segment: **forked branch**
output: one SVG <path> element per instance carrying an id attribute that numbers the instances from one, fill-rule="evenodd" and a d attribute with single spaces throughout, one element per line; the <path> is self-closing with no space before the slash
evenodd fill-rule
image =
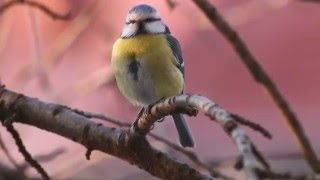
<path id="1" fill-rule="evenodd" d="M 93 150 L 98 150 L 109 154 L 131 163 L 148 172 L 154 176 L 164 179 L 214 179 L 202 174 L 189 166 L 175 160 L 166 154 L 159 151 L 150 146 L 145 137 L 135 134 L 131 134 L 128 137 L 128 131 L 107 127 L 92 121 L 74 112 L 74 111 L 67 107 L 55 104 L 45 103 L 33 98 L 28 97 L 14 92 L 7 89 L 3 86 L 0 86 L 0 100 L 6 107 L 10 107 L 14 106 L 14 113 L 20 118 L 14 119 L 18 122 L 34 126 L 41 129 L 51 132 L 69 139 L 83 145 L 88 149 Z"/>
<path id="2" fill-rule="evenodd" d="M 269 166 L 266 161 L 252 143 L 249 138 L 244 131 L 233 118 L 232 115 L 225 110 L 220 107 L 215 103 L 205 97 L 199 95 L 193 94 L 182 94 L 182 95 L 171 97 L 163 100 L 148 107 L 143 114 L 139 120 L 137 124 L 135 124 L 131 127 L 131 131 L 139 133 L 143 135 L 147 134 L 154 123 L 159 119 L 167 115 L 174 113 L 185 113 L 191 115 L 195 115 L 198 110 L 202 112 L 206 115 L 212 120 L 214 120 L 219 123 L 222 127 L 230 136 L 234 141 L 239 151 L 243 161 L 242 163 L 244 171 L 247 173 L 248 179 L 259 179 L 259 176 L 256 172 L 257 169 L 264 169 L 268 170 Z"/>
<path id="3" fill-rule="evenodd" d="M 285 118 L 286 122 L 289 127 L 299 146 L 305 158 L 315 173 L 320 174 L 320 164 L 315 152 L 310 143 L 308 137 L 307 137 L 299 120 L 289 105 L 287 101 L 284 97 L 280 92 L 269 76 L 263 68 L 249 50 L 244 42 L 237 33 L 223 18 L 218 11 L 216 7 L 207 0 L 193 0 L 193 1 L 207 17 L 210 21 L 220 32 L 231 44 L 235 50 L 238 55 L 240 56 L 242 61 L 246 66 L 249 71 L 256 81 L 264 87 Z"/>

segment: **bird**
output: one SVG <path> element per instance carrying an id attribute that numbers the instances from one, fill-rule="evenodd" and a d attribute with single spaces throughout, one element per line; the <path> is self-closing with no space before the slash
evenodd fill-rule
<path id="1" fill-rule="evenodd" d="M 184 90 L 184 63 L 180 45 L 178 41 L 171 33 L 168 27 L 161 18 L 157 10 L 150 5 L 146 4 L 139 4 L 130 9 L 126 17 L 125 23 L 122 32 L 120 36 L 113 45 L 111 59 L 111 66 L 114 72 L 117 85 L 121 93 L 134 105 L 142 107 L 141 111 L 139 112 L 138 117 L 142 114 L 143 110 L 150 105 L 164 98 L 177 95 L 182 94 Z M 194 141 L 192 135 L 185 118 L 182 114 L 176 113 L 172 115 L 178 133 L 180 144 L 184 147 L 194 147 Z"/>

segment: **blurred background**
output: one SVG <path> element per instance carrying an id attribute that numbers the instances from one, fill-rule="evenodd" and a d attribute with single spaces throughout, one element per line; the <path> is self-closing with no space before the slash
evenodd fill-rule
<path id="1" fill-rule="evenodd" d="M 173 34 L 178 38 L 182 47 L 186 70 L 186 92 L 202 94 L 231 112 L 241 115 L 258 123 L 271 131 L 274 139 L 268 140 L 249 129 L 245 128 L 251 139 L 270 161 L 274 170 L 302 173 L 311 172 L 299 154 L 299 150 L 280 113 L 263 89 L 255 82 L 230 45 L 191 1 L 176 0 L 176 5 L 173 9 L 166 1 L 138 0 L 125 1 L 109 0 L 62 0 L 58 1 L 42 0 L 41 3 L 61 14 L 71 11 L 72 18 L 66 21 L 54 20 L 37 9 L 28 6 L 16 5 L 0 15 L 0 78 L 7 88 L 44 101 L 62 104 L 75 108 L 102 113 L 129 122 L 133 120 L 138 110 L 125 100 L 120 94 L 115 84 L 110 66 L 110 59 L 113 42 L 119 37 L 128 10 L 133 6 L 140 3 L 148 3 L 157 9 Z M 210 0 L 218 8 L 225 18 L 240 35 L 259 62 L 268 72 L 297 114 L 315 150 L 319 153 L 320 145 L 319 121 L 320 91 L 319 79 L 320 75 L 320 20 L 320 4 L 303 2 L 296 0 L 250 0 L 232 1 Z M 54 157 L 50 160 L 43 158 L 40 162 L 50 175 L 55 179 L 157 179 L 126 162 L 102 153 L 94 151 L 89 162 L 85 158 L 85 148 L 67 139 L 26 125 L 14 124 L 18 129 L 27 148 L 32 155 L 38 157 Z M 195 151 L 201 159 L 212 163 L 225 173 L 241 179 L 245 176 L 233 170 L 233 164 L 238 151 L 232 141 L 217 123 L 210 121 L 202 115 L 188 119 L 196 142 Z M 11 137 L 4 128 L 0 127 L 1 137 L 18 163 L 23 164 L 24 160 Z M 177 142 L 177 137 L 172 121 L 156 124 L 155 132 Z M 196 166 L 180 154 L 169 149 L 161 143 L 150 139 L 152 144 L 196 168 Z M 0 150 L 0 163 L 13 167 L 3 152 Z M 30 167 L 27 172 L 31 176 L 39 175 Z M 103 122 L 108 126 L 114 125 Z M 0 4 L 7 1 L 0 0 Z"/>

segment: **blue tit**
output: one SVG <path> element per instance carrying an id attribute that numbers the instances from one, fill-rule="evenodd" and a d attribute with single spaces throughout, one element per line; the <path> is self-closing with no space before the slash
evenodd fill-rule
<path id="1" fill-rule="evenodd" d="M 161 99 L 183 93 L 184 85 L 184 64 L 181 49 L 179 43 L 176 38 L 171 35 L 169 29 L 161 19 L 157 11 L 152 7 L 145 4 L 134 6 L 130 11 L 129 10 L 121 36 L 113 45 L 111 64 L 115 74 L 117 85 L 123 95 L 132 103 L 138 106 L 145 107 Z M 193 147 L 194 144 L 192 136 L 185 120 L 182 114 L 172 114 L 179 136 L 180 144 L 184 147 Z"/>

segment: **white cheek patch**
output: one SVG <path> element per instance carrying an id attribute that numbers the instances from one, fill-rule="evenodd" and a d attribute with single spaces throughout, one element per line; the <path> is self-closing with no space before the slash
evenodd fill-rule
<path id="1" fill-rule="evenodd" d="M 128 37 L 132 36 L 138 31 L 138 27 L 137 24 L 126 24 L 124 28 L 123 29 L 121 36 L 122 37 Z"/>
<path id="2" fill-rule="evenodd" d="M 144 27 L 147 32 L 150 33 L 156 33 L 154 34 L 160 33 L 164 33 L 166 31 L 166 27 L 162 21 L 152 21 L 154 22 L 149 22 L 145 23 Z"/>

